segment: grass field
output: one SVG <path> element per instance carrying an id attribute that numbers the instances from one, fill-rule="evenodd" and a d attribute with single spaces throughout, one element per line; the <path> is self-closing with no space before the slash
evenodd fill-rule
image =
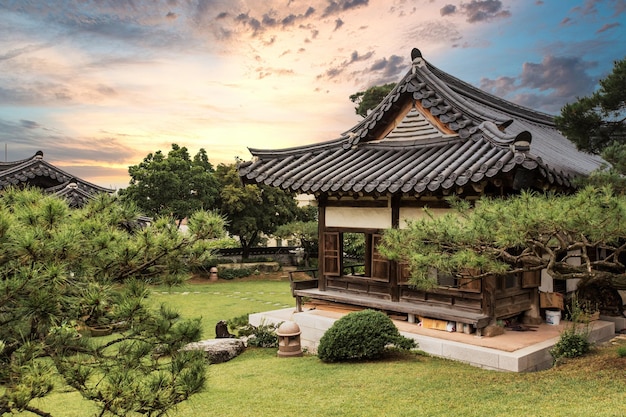
<path id="1" fill-rule="evenodd" d="M 186 317 L 202 317 L 203 331 L 204 338 L 213 338 L 215 334 L 215 324 L 221 320 L 225 320 L 246 314 L 279 309 L 295 306 L 295 301 L 291 295 L 288 281 L 240 280 L 234 281 L 220 281 L 210 284 L 189 284 L 182 287 L 169 288 L 157 288 L 152 292 L 151 301 L 156 305 L 163 303 L 175 308 Z"/>
<path id="2" fill-rule="evenodd" d="M 323 364 L 314 355 L 295 358 L 277 358 L 276 349 L 250 349 L 230 362 L 207 367 L 208 383 L 205 391 L 178 407 L 170 416 L 261 416 L 544 416 L 549 417 L 626 416 L 626 358 L 618 358 L 618 346 L 626 346 L 626 340 L 619 340 L 617 344 L 607 345 L 595 350 L 591 355 L 543 372 L 519 374 L 488 371 L 442 359 L 411 354 L 394 354 L 382 361 L 359 363 Z M 175 307 L 186 317 L 203 317 L 206 338 L 213 337 L 215 322 L 245 314 L 294 305 L 287 281 L 231 281 L 212 284 L 197 284 L 171 290 L 156 288 L 151 299 L 157 305 L 162 302 Z M 39 406 L 57 417 L 79 417 L 93 415 L 95 410 L 74 392 L 57 392 Z"/>

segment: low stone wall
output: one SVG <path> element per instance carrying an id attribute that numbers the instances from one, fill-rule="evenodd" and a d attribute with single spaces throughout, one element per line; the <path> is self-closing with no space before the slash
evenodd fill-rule
<path id="1" fill-rule="evenodd" d="M 276 262 L 256 262 L 252 263 L 234 263 L 218 264 L 217 266 L 218 270 L 225 269 L 246 269 L 257 270 L 260 272 L 267 272 L 265 273 L 274 272 L 278 272 L 281 267 L 280 263 Z"/>

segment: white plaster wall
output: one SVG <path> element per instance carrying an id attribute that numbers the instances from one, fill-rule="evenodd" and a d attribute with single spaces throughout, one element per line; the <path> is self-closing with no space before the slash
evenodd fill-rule
<path id="1" fill-rule="evenodd" d="M 571 292 L 576 291 L 580 279 L 567 279 L 566 282 L 566 292 Z M 566 262 L 571 265 L 578 266 L 582 265 L 582 260 L 580 256 L 573 256 L 575 257 L 568 258 Z M 567 255 L 580 255 L 580 250 L 576 250 L 574 251 L 569 251 Z"/>
<path id="2" fill-rule="evenodd" d="M 406 225 L 407 220 L 415 220 L 423 218 L 427 216 L 423 208 L 415 207 L 400 207 L 400 217 L 399 228 L 406 228 L 407 224 Z M 446 214 L 451 212 L 451 209 L 443 208 L 430 208 L 429 210 L 433 215 L 435 217 L 440 217 Z"/>
<path id="3" fill-rule="evenodd" d="M 545 269 L 541 271 L 541 286 L 539 287 L 539 291 L 544 292 L 554 292 L 553 278 L 549 275 Z M 566 260 L 568 264 L 576 266 L 580 266 L 582 261 L 580 256 L 572 256 L 580 254 L 580 249 L 575 251 L 569 251 L 568 253 L 571 257 Z M 566 292 L 571 292 L 576 290 L 580 279 L 567 279 L 566 282 Z M 545 259 L 547 256 L 544 256 Z"/>
<path id="4" fill-rule="evenodd" d="M 546 269 L 542 269 L 544 270 L 541 270 L 541 284 L 539 288 L 537 289 L 541 292 L 550 292 L 550 293 L 554 291 L 553 283 L 553 279 L 548 273 Z"/>
<path id="5" fill-rule="evenodd" d="M 327 207 L 325 214 L 326 227 L 343 227 L 366 228 L 375 228 L 384 229 L 391 228 L 391 209 L 387 207 L 385 208 L 369 208 L 347 207 Z"/>

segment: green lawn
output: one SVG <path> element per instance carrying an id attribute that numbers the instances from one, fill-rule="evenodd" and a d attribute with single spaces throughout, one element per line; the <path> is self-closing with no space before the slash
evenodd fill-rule
<path id="1" fill-rule="evenodd" d="M 207 367 L 208 381 L 206 390 L 178 408 L 171 416 L 403 416 L 557 416 L 626 416 L 626 358 L 618 358 L 616 345 L 596 350 L 589 356 L 543 372 L 518 374 L 488 371 L 446 360 L 412 354 L 392 356 L 382 361 L 364 363 L 324 364 L 314 356 L 295 358 L 277 358 L 275 349 L 249 349 L 233 361 Z M 206 337 L 213 337 L 215 322 L 243 314 L 294 305 L 287 282 L 269 281 L 231 281 L 212 284 L 192 285 L 172 290 L 156 289 L 152 298 L 155 305 L 164 302 L 176 307 L 187 317 L 203 316 Z M 73 417 L 93 415 L 93 409 L 73 392 L 61 392 L 48 399 L 40 406 L 55 416 Z"/>
<path id="2" fill-rule="evenodd" d="M 215 334 L 215 324 L 221 320 L 225 320 L 245 314 L 285 308 L 295 306 L 295 301 L 291 295 L 288 281 L 265 281 L 259 280 L 247 281 L 235 280 L 233 281 L 221 281 L 211 284 L 189 284 L 182 287 L 169 288 L 156 288 L 152 295 L 152 301 L 155 305 L 165 303 L 175 308 L 187 318 L 201 317 L 204 330 L 203 334 L 204 338 L 213 338 Z"/>

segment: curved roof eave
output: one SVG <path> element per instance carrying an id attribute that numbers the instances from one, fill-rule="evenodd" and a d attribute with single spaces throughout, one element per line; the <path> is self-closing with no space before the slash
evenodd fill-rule
<path id="1" fill-rule="evenodd" d="M 243 180 L 260 182 L 299 192 L 372 192 L 381 193 L 434 191 L 481 181 L 511 172 L 516 167 L 537 170 L 545 182 L 570 188 L 573 177 L 589 174 L 603 163 L 602 158 L 578 151 L 572 143 L 555 129 L 552 116 L 511 103 L 478 89 L 436 68 L 423 59 L 418 50 L 412 68 L 381 102 L 362 120 L 336 139 L 326 142 L 278 150 L 249 149 L 256 159 L 239 165 L 239 173 Z M 407 122 L 410 113 L 416 111 L 423 116 L 418 122 Z M 420 126 L 429 122 L 435 129 L 426 130 Z"/>
<path id="2" fill-rule="evenodd" d="M 38 151 L 35 155 L 29 158 L 18 161 L 14 161 L 10 163 L 4 163 L 5 169 L 0 166 L 0 178 L 4 177 L 5 178 L 18 175 L 24 171 L 29 169 L 34 166 L 40 164 L 44 166 L 49 170 L 58 173 L 63 179 L 63 184 L 72 180 L 84 188 L 88 188 L 98 192 L 113 193 L 115 190 L 97 185 L 76 177 L 44 160 L 42 151 Z"/>

